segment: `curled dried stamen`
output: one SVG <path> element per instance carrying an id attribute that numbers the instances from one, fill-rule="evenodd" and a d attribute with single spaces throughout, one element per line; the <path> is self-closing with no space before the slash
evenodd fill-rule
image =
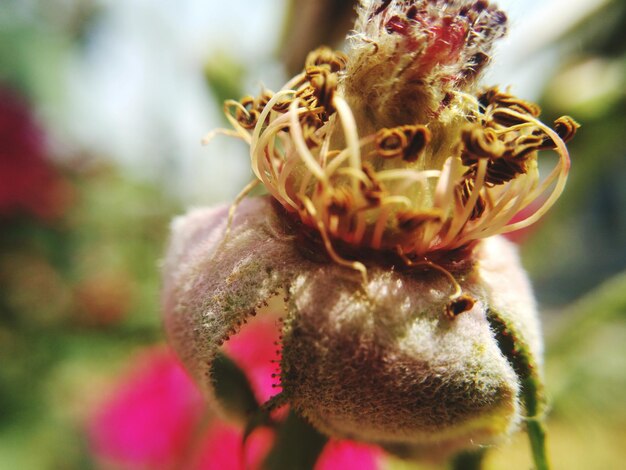
<path id="1" fill-rule="evenodd" d="M 315 223 L 317 229 L 322 239 L 327 252 L 333 261 L 340 265 L 348 267 L 360 273 L 362 277 L 362 282 L 365 286 L 367 282 L 367 269 L 363 263 L 356 261 L 350 261 L 343 258 L 337 253 L 328 235 L 324 223 L 316 216 L 317 212 L 311 201 L 307 198 L 302 200 L 302 206 L 305 211 L 305 218 L 311 217 L 311 221 Z"/>
<path id="2" fill-rule="evenodd" d="M 288 110 L 290 105 L 293 99 L 289 97 L 285 97 L 281 99 L 274 102 L 273 106 L 271 108 L 272 111 L 275 111 L 279 113 L 284 113 Z M 300 92 L 296 92 L 295 94 L 298 98 L 302 99 L 302 93 Z"/>
<path id="3" fill-rule="evenodd" d="M 421 212 L 413 211 L 401 211 L 396 214 L 397 223 L 400 230 L 404 232 L 413 232 L 422 228 L 426 224 L 430 222 L 441 222 L 443 216 L 437 211 L 432 210 L 430 211 L 425 211 Z"/>
<path id="4" fill-rule="evenodd" d="M 460 202 L 463 207 L 467 206 L 467 205 L 475 186 L 475 171 L 471 170 L 468 174 L 467 173 L 457 188 L 457 192 L 456 194 Z M 479 194 L 475 202 L 469 217 L 469 220 L 474 220 L 479 218 L 484 214 L 486 207 L 486 203 L 485 198 Z M 489 179 L 489 174 L 487 174 L 487 179 Z"/>
<path id="5" fill-rule="evenodd" d="M 235 118 L 240 125 L 246 129 L 250 129 L 254 128 L 257 122 L 259 115 L 259 111 L 255 107 L 255 100 L 252 96 L 247 96 L 242 98 L 240 102 L 240 106 L 235 106 Z"/>
<path id="6" fill-rule="evenodd" d="M 431 139 L 431 133 L 424 125 L 406 125 L 390 129 L 384 128 L 377 132 L 375 142 L 376 150 L 381 157 L 386 158 L 394 158 L 401 157 L 406 162 L 416 162 Z"/>
<path id="7" fill-rule="evenodd" d="M 376 177 L 376 173 L 371 164 L 365 162 L 362 166 L 362 172 L 366 178 L 366 182 L 360 182 L 360 189 L 363 195 L 370 205 L 376 206 L 380 204 L 385 192 L 381 184 Z"/>
<path id="8" fill-rule="evenodd" d="M 391 53 L 380 43 L 373 53 L 370 44 L 377 39 L 364 33 L 367 51 L 349 57 L 325 47 L 311 53 L 303 70 L 276 93 L 264 89 L 258 97 L 226 102 L 227 115 L 238 137 L 250 142 L 253 172 L 288 213 L 300 218 L 303 224 L 318 231 L 331 258 L 345 266 L 364 268 L 344 258 L 344 251 L 358 260 L 360 247 L 394 255 L 400 245 L 406 263 L 469 245 L 474 240 L 528 225 L 546 211 L 562 191 L 570 161 L 563 141 L 572 137 L 578 125 L 570 117 L 559 118 L 551 129 L 538 121 L 539 107 L 492 87 L 475 96 L 451 85 L 464 74 L 449 76 L 433 96 L 434 105 L 422 94 L 407 95 L 408 102 L 398 101 L 396 86 L 409 79 L 413 85 L 433 60 L 445 62 L 455 47 L 471 47 L 470 62 L 477 67 L 489 58 L 480 45 L 466 45 L 480 39 L 460 34 L 468 26 L 475 34 L 477 25 L 497 24 L 497 11 L 487 6 L 482 13 L 470 7 L 460 19 L 432 8 L 436 2 L 427 4 L 425 12 L 404 7 L 404 3 L 392 0 L 393 15 L 383 8 L 376 19 L 391 30 L 388 39 L 407 46 L 419 29 L 428 50 L 410 53 L 389 83 L 390 91 L 380 85 L 371 101 L 355 93 L 363 73 L 385 76 L 387 65 L 372 57 Z M 560 156 L 554 169 L 542 182 L 538 172 L 538 151 L 550 148 Z M 517 213 L 555 185 L 539 211 L 521 222 L 508 223 Z M 398 106 L 418 113 L 392 114 Z M 384 94 L 389 101 L 376 101 Z M 452 31 L 439 30 L 448 24 Z"/>
<path id="9" fill-rule="evenodd" d="M 273 97 L 273 93 L 271 91 L 264 89 L 260 95 L 254 100 L 254 108 L 260 111 L 262 111 L 262 110 L 272 98 Z"/>
<path id="10" fill-rule="evenodd" d="M 485 128 L 479 125 L 474 125 L 463 129 L 461 136 L 464 146 L 464 151 L 461 157 L 465 166 L 470 166 L 476 163 L 479 158 L 484 158 L 495 159 L 499 158 L 504 154 L 506 147 L 504 143 L 500 141 L 497 135 L 493 129 Z"/>
<path id="11" fill-rule="evenodd" d="M 303 137 L 307 146 L 310 148 L 312 148 L 320 146 L 322 142 L 322 137 L 316 133 L 322 127 L 323 123 L 318 114 L 310 112 L 302 115 L 300 121 L 302 128 Z"/>
<path id="12" fill-rule="evenodd" d="M 318 99 L 316 95 L 316 91 L 313 87 L 309 85 L 297 91 L 295 96 L 299 101 L 301 105 L 310 110 L 316 108 L 318 104 Z M 278 103 L 277 106 L 281 106 Z"/>
<path id="13" fill-rule="evenodd" d="M 476 302 L 474 298 L 466 294 L 463 294 L 458 297 L 452 300 L 446 305 L 445 310 L 446 316 L 451 319 L 455 318 L 462 313 L 471 310 Z"/>
<path id="14" fill-rule="evenodd" d="M 379 155 L 384 158 L 394 158 L 402 156 L 404 148 L 407 146 L 407 138 L 405 133 L 398 128 L 389 129 L 385 128 L 380 130 L 377 134 L 375 143 L 378 154 Z"/>
<path id="15" fill-rule="evenodd" d="M 497 108 L 491 112 L 490 116 L 494 123 L 506 127 L 512 127 L 527 123 L 529 122 L 526 117 L 526 113 L 507 108 Z"/>
<path id="16" fill-rule="evenodd" d="M 348 59 L 346 54 L 340 51 L 334 51 L 327 47 L 322 46 L 308 54 L 305 63 L 306 68 L 314 66 L 328 66 L 329 70 L 334 73 L 344 70 Z"/>
<path id="17" fill-rule="evenodd" d="M 574 136 L 580 127 L 579 123 L 569 116 L 560 116 L 554 123 L 554 130 L 562 140 L 565 143 L 569 142 Z M 556 144 L 548 135 L 544 135 L 541 147 L 543 149 L 551 149 L 555 148 Z"/>
<path id="18" fill-rule="evenodd" d="M 524 114 L 528 114 L 534 117 L 538 117 L 541 112 L 541 108 L 535 104 L 521 99 L 507 93 L 502 92 L 496 87 L 488 89 L 478 97 L 480 103 L 486 108 L 490 106 L 513 109 L 511 110 Z"/>
<path id="19" fill-rule="evenodd" d="M 470 187 L 474 187 L 470 176 L 476 173 L 476 166 L 480 158 L 488 159 L 485 181 L 488 186 L 500 185 L 510 181 L 516 177 L 527 172 L 527 160 L 531 153 L 538 149 L 542 141 L 538 136 L 528 135 L 522 135 L 514 139 L 509 138 L 507 134 L 498 134 L 495 130 L 475 125 L 464 129 L 461 136 L 464 146 L 461 158 L 464 165 L 469 166 L 471 170 L 466 175 L 460 189 L 461 200 L 465 201 L 468 196 Z M 474 213 L 472 218 L 476 218 L 478 214 Z"/>
<path id="20" fill-rule="evenodd" d="M 486 184 L 494 186 L 503 184 L 511 181 L 520 175 L 527 173 L 526 161 L 522 158 L 516 158 L 514 155 L 507 158 L 502 158 L 488 163 L 486 177 Z"/>
<path id="21" fill-rule="evenodd" d="M 569 116 L 562 116 L 557 119 L 554 123 L 554 130 L 565 143 L 568 143 L 574 136 L 577 131 L 580 127 L 579 123 Z"/>
<path id="22" fill-rule="evenodd" d="M 531 153 L 540 149 L 543 141 L 539 136 L 533 135 L 522 135 L 515 140 L 508 151 L 507 157 L 519 160 L 527 160 Z"/>
<path id="23" fill-rule="evenodd" d="M 327 208 L 328 212 L 331 216 L 346 216 L 355 206 L 354 194 L 345 188 L 334 188 L 329 197 Z"/>
<path id="24" fill-rule="evenodd" d="M 316 100 L 316 105 L 322 107 L 326 112 L 329 115 L 335 111 L 333 103 L 334 94 L 338 84 L 338 80 L 337 75 L 329 70 L 328 68 L 319 66 L 311 66 L 306 68 L 306 76 L 310 84 L 311 91 Z"/>

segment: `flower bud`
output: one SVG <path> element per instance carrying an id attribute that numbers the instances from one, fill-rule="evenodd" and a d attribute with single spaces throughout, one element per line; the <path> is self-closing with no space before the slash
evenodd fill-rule
<path id="1" fill-rule="evenodd" d="M 556 202 L 565 185 L 570 165 L 566 144 L 579 127 L 571 117 L 557 118 L 552 128 L 538 120 L 541 108 L 494 87 L 479 90 L 476 79 L 490 59 L 492 44 L 506 31 L 506 16 L 486 0 L 362 0 L 350 50 L 346 54 L 323 47 L 310 53 L 302 71 L 275 92 L 265 89 L 259 96 L 226 101 L 224 111 L 234 130 L 214 131 L 236 136 L 249 144 L 254 181 L 244 189 L 229 212 L 226 208 L 198 210 L 174 222 L 172 242 L 165 266 L 164 300 L 167 330 L 174 346 L 209 396 L 216 397 L 211 367 L 221 345 L 240 330 L 247 317 L 275 297 L 284 298 L 280 365 L 275 384 L 282 391 L 270 399 L 268 407 L 286 403 L 325 434 L 375 443 L 406 455 L 431 454 L 440 456 L 479 444 L 489 444 L 510 433 L 521 422 L 522 406 L 531 419 L 527 425 L 537 463 L 545 461 L 542 425 L 541 343 L 536 311 L 528 282 L 511 245 L 497 235 L 524 228 L 537 221 Z M 551 172 L 542 179 L 538 168 L 545 149 L 558 155 Z M 269 196 L 244 200 L 256 183 L 263 184 Z"/>
<path id="2" fill-rule="evenodd" d="M 351 55 L 345 79 L 345 91 L 348 101 L 357 108 L 362 108 L 363 112 L 356 112 L 360 116 L 366 116 L 380 126 L 387 126 L 417 122 L 425 123 L 432 119 L 433 114 L 441 111 L 441 103 L 448 94 L 448 101 L 459 91 L 473 91 L 479 76 L 489 62 L 493 43 L 505 34 L 507 26 L 506 14 L 487 1 L 447 0 L 367 0 L 362 2 L 354 34 L 351 38 Z"/>
<path id="3" fill-rule="evenodd" d="M 512 244 L 499 237 L 483 240 L 472 254 L 472 262 L 457 273 L 463 290 L 477 300 L 469 310 L 451 316 L 447 311 L 450 294 L 449 278 L 436 271 L 405 271 L 374 264 L 368 265 L 368 282 L 364 285 L 347 269 L 331 262 L 312 261 L 266 197 L 244 200 L 236 214 L 227 240 L 222 238 L 227 218 L 225 208 L 197 210 L 174 222 L 171 246 L 165 265 L 165 303 L 167 329 L 171 342 L 202 388 L 212 397 L 211 364 L 221 344 L 238 331 L 245 319 L 277 293 L 286 296 L 280 371 L 281 402 L 287 402 L 322 432 L 335 437 L 344 437 L 391 446 L 402 445 L 444 453 L 495 440 L 510 433 L 520 422 L 520 378 L 499 345 L 489 319 L 491 310 L 513 325 L 518 338 L 528 345 L 529 353 L 539 363 L 541 344 L 536 312 L 526 277 L 522 271 Z"/>

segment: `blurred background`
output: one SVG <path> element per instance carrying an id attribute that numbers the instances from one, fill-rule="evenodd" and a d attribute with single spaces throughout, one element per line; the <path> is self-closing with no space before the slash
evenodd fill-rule
<path id="1" fill-rule="evenodd" d="M 151 354 L 163 354 L 164 341 L 159 312 L 159 260 L 164 250 L 170 219 L 190 207 L 231 200 L 251 178 L 244 144 L 220 136 L 205 148 L 199 142 L 207 131 L 225 124 L 221 111 L 222 100 L 257 93 L 262 86 L 277 90 L 292 71 L 299 70 L 309 49 L 324 43 L 339 47 L 354 18 L 352 0 L 231 0 L 0 0 L 0 469 L 181 468 L 175 464 L 126 462 L 107 453 L 94 437 L 94 422 Z M 571 144 L 572 168 L 567 190 L 555 208 L 538 224 L 514 236 L 535 287 L 546 330 L 546 373 L 551 404 L 549 445 L 556 469 L 622 469 L 626 457 L 626 245 L 626 3 L 620 0 L 502 0 L 497 3 L 511 14 L 510 35 L 500 44 L 485 83 L 511 87 L 513 94 L 542 104 L 544 123 L 568 113 L 584 126 Z M 488 455 L 487 468 L 530 469 L 530 455 L 524 434 Z M 421 468 L 388 459 L 388 468 Z M 158 427 L 169 423 L 157 417 L 149 422 Z"/>

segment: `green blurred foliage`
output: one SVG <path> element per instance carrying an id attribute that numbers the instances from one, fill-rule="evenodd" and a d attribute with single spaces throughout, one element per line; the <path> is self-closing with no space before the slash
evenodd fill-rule
<path id="1" fill-rule="evenodd" d="M 610 277 L 622 271 L 626 265 L 626 186 L 622 183 L 626 177 L 626 141 L 623 135 L 626 124 L 626 42 L 624 36 L 626 29 L 626 3 L 613 0 L 561 39 L 561 48 L 567 53 L 562 65 L 546 86 L 542 103 L 546 121 L 568 113 L 583 124 L 573 141 L 568 144 L 572 160 L 572 166 L 566 191 L 550 214 L 541 222 L 533 237 L 523 247 L 523 254 L 540 299 L 544 305 L 558 307 L 572 301 Z"/>
<path id="2" fill-rule="evenodd" d="M 158 261 L 161 256 L 170 219 L 178 209 L 155 189 L 127 181 L 112 170 L 103 169 L 86 174 L 75 174 L 76 202 L 61 219 L 45 225 L 25 218 L 4 224 L 0 239 L 0 365 L 0 468 L 88 468 L 89 457 L 81 428 L 128 357 L 139 348 L 162 340 L 159 312 L 159 276 Z"/>

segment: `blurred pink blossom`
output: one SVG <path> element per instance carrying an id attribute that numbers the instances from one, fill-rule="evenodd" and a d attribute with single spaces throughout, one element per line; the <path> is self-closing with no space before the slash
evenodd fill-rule
<path id="1" fill-rule="evenodd" d="M 0 218 L 22 214 L 28 214 L 43 219 L 51 219 L 61 215 L 70 201 L 72 190 L 70 186 L 58 173 L 47 159 L 43 132 L 36 122 L 31 110 L 25 100 L 9 89 L 0 86 Z"/>
<path id="2" fill-rule="evenodd" d="M 170 350 L 162 347 L 145 350 L 137 359 L 110 398 L 104 402 L 89 424 L 89 435 L 92 449 L 102 467 L 120 470 L 238 470 L 259 468 L 274 441 L 274 431 L 268 428 L 257 428 L 243 446 L 243 430 L 238 426 L 221 420 L 206 405 L 199 391 Z M 224 346 L 225 351 L 246 374 L 258 399 L 264 401 L 277 392 L 272 375 L 275 371 L 277 331 L 275 320 L 270 316 L 259 316 L 247 325 Z M 368 470 L 377 468 L 380 452 L 377 448 L 349 441 L 332 440 L 325 447 L 316 466 L 315 470 L 329 470 L 334 468 Z"/>
<path id="3" fill-rule="evenodd" d="M 541 226 L 545 220 L 544 217 L 537 222 L 527 227 L 521 229 L 506 233 L 503 236 L 509 240 L 519 245 L 520 245 L 527 241 Z M 513 217 L 509 223 L 512 224 L 525 219 L 530 216 L 540 208 L 544 203 L 546 199 L 546 196 L 541 196 L 532 202 L 526 207 L 521 210 Z"/>
<path id="4" fill-rule="evenodd" d="M 129 373 L 122 379 L 118 388 L 110 399 L 104 403 L 90 424 L 90 439 L 94 452 L 106 460 L 121 464 L 121 468 L 133 469 L 137 468 L 163 469 L 169 468 L 182 458 L 197 426 L 206 410 L 202 397 L 170 351 L 164 348 L 147 350 L 136 361 Z"/>
<path id="5" fill-rule="evenodd" d="M 382 453 L 377 447 L 347 440 L 330 440 L 323 450 L 315 466 L 315 470 L 355 469 L 362 470 L 375 470 L 380 468 L 380 461 Z"/>
<path id="6" fill-rule="evenodd" d="M 272 396 L 280 392 L 277 380 L 272 377 L 277 371 L 276 361 L 280 359 L 278 348 L 279 330 L 276 324 L 276 318 L 270 315 L 259 315 L 246 325 L 224 345 L 225 350 L 234 362 L 243 370 L 251 384 L 252 388 L 259 403 L 264 403 Z"/>
<path id="7" fill-rule="evenodd" d="M 247 440 L 245 446 L 242 445 L 243 434 L 241 429 L 234 425 L 215 420 L 209 427 L 200 444 L 198 455 L 191 466 L 192 470 L 239 470 L 259 468 L 262 461 L 269 451 L 274 439 L 273 432 L 267 428 L 260 428 L 254 431 Z"/>

